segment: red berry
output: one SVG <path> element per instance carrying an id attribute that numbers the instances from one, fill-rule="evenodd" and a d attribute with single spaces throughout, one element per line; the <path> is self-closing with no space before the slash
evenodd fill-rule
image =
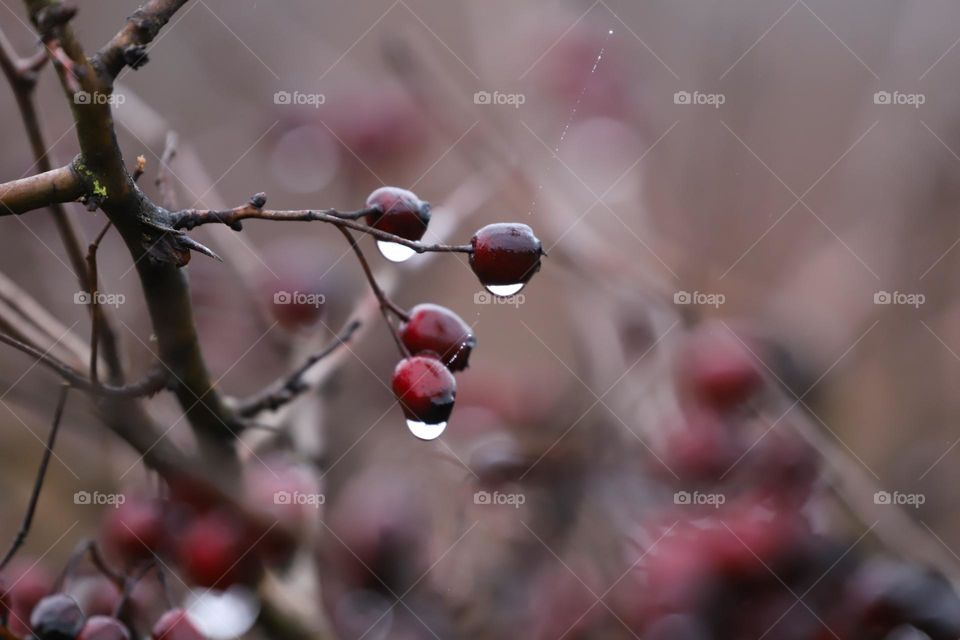
<path id="1" fill-rule="evenodd" d="M 482 284 L 488 287 L 500 287 L 526 284 L 540 268 L 540 259 L 544 254 L 541 243 L 529 226 L 517 223 L 499 223 L 486 226 L 479 230 L 471 240 L 473 250 L 470 256 L 470 265 Z M 519 290 L 519 286 L 515 291 L 503 295 L 509 295 Z"/>
<path id="2" fill-rule="evenodd" d="M 447 308 L 433 304 L 422 304 L 414 307 L 410 312 L 410 319 L 401 326 L 400 335 L 404 344 L 413 355 L 429 353 L 435 354 L 452 371 L 460 371 L 467 367 L 470 354 L 477 342 L 470 327 L 457 315 Z"/>
<path id="3" fill-rule="evenodd" d="M 151 640 L 205 640 L 204 638 L 189 619 L 184 609 L 172 609 L 164 614 L 153 627 L 151 634 Z"/>
<path id="4" fill-rule="evenodd" d="M 164 505 L 161 501 L 150 498 L 141 497 L 130 499 L 108 513 L 104 520 L 101 535 L 104 547 L 117 555 L 120 559 L 129 564 L 134 564 L 153 558 L 163 547 L 168 538 L 165 525 Z"/>
<path id="5" fill-rule="evenodd" d="M 236 583 L 252 584 L 259 576 L 260 567 L 257 553 L 251 548 L 255 540 L 250 538 L 245 527 L 229 514 L 222 511 L 214 511 L 200 516 L 191 523 L 178 542 L 178 558 L 182 569 L 192 583 L 206 587 L 224 589 Z"/>
<path id="6" fill-rule="evenodd" d="M 424 356 L 416 356 L 400 360 L 393 374 L 393 390 L 403 409 L 405 415 L 408 419 L 430 424 L 439 424 L 447 421 L 452 411 L 456 394 L 456 384 L 452 373 L 437 359 Z"/>
<path id="7" fill-rule="evenodd" d="M 677 363 L 677 380 L 681 388 L 688 390 L 696 400 L 717 409 L 726 410 L 738 406 L 750 398 L 761 387 L 763 379 L 755 363 L 755 358 L 738 338 L 725 328 L 707 325 L 701 327 L 690 335 Z"/>
<path id="8" fill-rule="evenodd" d="M 376 229 L 390 233 L 412 241 L 418 241 L 423 237 L 430 219 L 430 204 L 421 200 L 413 192 L 395 187 L 381 187 L 369 195 L 365 206 L 378 209 L 367 214 L 366 218 L 368 225 Z"/>
<path id="9" fill-rule="evenodd" d="M 54 579 L 42 565 L 37 564 L 34 560 L 25 557 L 13 562 L 3 575 L 7 585 L 3 598 L 9 607 L 8 624 L 11 631 L 18 635 L 27 635 L 29 631 L 26 624 L 31 612 L 39 602 L 43 598 L 51 592 Z"/>
<path id="10" fill-rule="evenodd" d="M 84 626 L 84 614 L 74 599 L 64 594 L 56 594 L 43 598 L 32 611 L 30 618 L 31 629 L 37 640 L 74 640 Z"/>
<path id="11" fill-rule="evenodd" d="M 76 640 L 130 640 L 130 634 L 120 621 L 115 618 L 107 616 L 93 616 L 87 620 Z"/>

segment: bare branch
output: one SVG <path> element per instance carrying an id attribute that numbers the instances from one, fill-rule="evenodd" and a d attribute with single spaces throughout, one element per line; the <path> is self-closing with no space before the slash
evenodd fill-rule
<path id="1" fill-rule="evenodd" d="M 0 185 L 0 216 L 9 215 L 18 215 L 58 203 L 75 202 L 87 193 L 84 184 L 72 166 L 65 166 Z"/>
<path id="2" fill-rule="evenodd" d="M 111 39 L 93 58 L 93 64 L 112 80 L 127 66 L 137 69 L 147 62 L 146 47 L 158 34 L 180 8 L 186 4 L 187 0 L 149 0 L 128 18 L 126 26 Z"/>
<path id="3" fill-rule="evenodd" d="M 267 410 L 275 410 L 290 402 L 304 392 L 309 389 L 309 385 L 305 383 L 303 379 L 306 373 L 317 363 L 348 342 L 361 325 L 360 320 L 352 320 L 336 338 L 321 351 L 311 356 L 299 367 L 287 377 L 260 394 L 240 404 L 237 412 L 243 417 L 248 418 Z"/>
<path id="4" fill-rule="evenodd" d="M 43 485 L 47 469 L 52 453 L 70 387 L 63 384 L 55 411 L 51 428 L 32 491 L 24 518 L 10 548 L 0 563 L 0 572 L 5 568 L 25 541 L 29 532 Z"/>

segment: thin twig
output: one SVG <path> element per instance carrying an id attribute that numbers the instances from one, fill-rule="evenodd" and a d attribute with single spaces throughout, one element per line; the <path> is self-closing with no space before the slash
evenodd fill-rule
<path id="1" fill-rule="evenodd" d="M 153 395 L 167 388 L 170 384 L 171 377 L 168 370 L 161 365 L 155 367 L 139 381 L 117 386 L 102 384 L 96 384 L 81 374 L 52 356 L 34 347 L 9 336 L 0 333 L 0 343 L 6 344 L 36 359 L 41 364 L 58 374 L 70 385 L 93 395 L 133 398 Z"/>
<path id="2" fill-rule="evenodd" d="M 98 362 L 98 347 L 100 336 L 100 331 L 103 321 L 103 313 L 99 303 L 97 253 L 101 242 L 112 226 L 112 221 L 108 221 L 95 239 L 89 246 L 86 258 L 88 269 L 88 276 L 91 311 L 91 335 L 90 380 L 94 386 L 99 386 L 97 366 Z"/>
<path id="3" fill-rule="evenodd" d="M 274 384 L 266 391 L 240 404 L 237 410 L 239 415 L 246 418 L 252 417 L 265 410 L 275 410 L 290 402 L 307 390 L 309 386 L 302 379 L 310 368 L 340 347 L 348 342 L 361 325 L 360 320 L 352 320 L 339 335 L 321 351 L 311 356 L 299 367 L 288 376 Z"/>
<path id="4" fill-rule="evenodd" d="M 178 145 L 178 135 L 173 131 L 169 131 L 166 136 L 164 150 L 160 160 L 160 164 L 155 182 L 155 185 L 159 193 L 161 206 L 171 210 L 176 209 L 176 191 L 171 180 L 172 171 L 170 166 L 177 153 Z"/>
<path id="5" fill-rule="evenodd" d="M 9 563 L 25 541 L 30 529 L 38 502 L 53 449 L 70 388 L 70 384 L 63 384 L 56 407 L 51 428 L 25 515 L 19 530 L 16 535 L 10 548 L 0 563 L 0 571 L 6 568 Z"/>
<path id="6" fill-rule="evenodd" d="M 78 544 L 70 555 L 63 569 L 54 583 L 52 590 L 56 592 L 62 591 L 66 584 L 73 576 L 77 567 L 84 557 L 89 554 L 91 562 L 98 571 L 121 590 L 126 582 L 124 576 L 113 570 L 104 559 L 95 540 L 91 539 L 84 539 Z"/>
<path id="7" fill-rule="evenodd" d="M 335 209 L 311 210 L 263 210 L 267 197 L 262 193 L 257 193 L 247 204 L 227 210 L 210 210 L 188 209 L 171 213 L 171 226 L 178 229 L 183 228 L 189 230 L 201 225 L 213 223 L 224 224 L 237 231 L 242 230 L 242 221 L 248 219 L 309 222 L 318 221 L 332 224 L 342 229 L 348 229 L 369 235 L 379 240 L 403 245 L 418 253 L 433 252 L 448 252 L 473 253 L 472 245 L 430 245 L 404 238 L 372 227 L 357 221 L 369 213 L 379 211 L 376 207 L 350 212 L 341 212 Z"/>

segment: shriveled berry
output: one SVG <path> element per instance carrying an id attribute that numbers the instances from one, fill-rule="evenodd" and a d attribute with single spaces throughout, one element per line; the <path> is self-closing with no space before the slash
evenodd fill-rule
<path id="1" fill-rule="evenodd" d="M 185 610 L 177 608 L 166 612 L 157 622 L 154 626 L 151 633 L 151 640 L 206 640 L 189 619 Z"/>
<path id="2" fill-rule="evenodd" d="M 93 616 L 87 620 L 76 640 L 130 640 L 130 633 L 126 628 L 118 619 L 108 616 Z"/>
<path id="3" fill-rule="evenodd" d="M 724 327 L 704 325 L 693 333 L 679 355 L 677 363 L 677 381 L 681 388 L 688 390 L 695 400 L 716 409 L 725 410 L 738 406 L 750 398 L 761 387 L 763 380 L 754 358 L 740 340 Z"/>
<path id="4" fill-rule="evenodd" d="M 236 583 L 251 584 L 259 577 L 260 565 L 258 554 L 250 548 L 256 539 L 251 539 L 242 523 L 225 511 L 213 511 L 200 516 L 191 523 L 179 540 L 177 555 L 182 569 L 191 582 L 204 587 L 224 589 Z"/>
<path id="5" fill-rule="evenodd" d="M 367 207 L 377 209 L 366 215 L 367 224 L 376 229 L 390 233 L 412 241 L 418 241 L 423 237 L 430 219 L 430 204 L 422 200 L 411 191 L 393 187 L 381 187 L 370 194 L 366 203 Z"/>
<path id="6" fill-rule="evenodd" d="M 125 502 L 117 508 L 110 511 L 104 520 L 101 536 L 105 548 L 119 557 L 124 563 L 133 564 L 153 558 L 154 554 L 160 551 L 168 538 L 165 525 L 164 507 L 161 501 L 152 498 L 134 497 Z"/>
<path id="7" fill-rule="evenodd" d="M 482 284 L 489 288 L 494 286 L 493 293 L 508 295 L 517 291 L 540 269 L 540 259 L 544 254 L 541 243 L 529 226 L 517 223 L 499 223 L 486 226 L 476 232 L 471 240 L 472 252 L 470 256 L 470 265 Z M 498 287 L 516 287 L 515 290 L 497 290 Z"/>
<path id="8" fill-rule="evenodd" d="M 476 343 L 476 339 L 470 327 L 457 315 L 447 308 L 433 304 L 420 304 L 411 309 L 409 321 L 404 322 L 400 330 L 401 339 L 412 354 L 434 353 L 452 371 L 460 371 L 467 367 L 470 354 Z"/>
<path id="9" fill-rule="evenodd" d="M 424 356 L 414 356 L 400 361 L 394 372 L 392 386 L 395 394 L 403 409 L 405 415 L 408 419 L 429 424 L 439 424 L 447 421 L 453 409 L 456 392 L 456 383 L 452 373 L 436 358 Z"/>
<path id="10" fill-rule="evenodd" d="M 74 640 L 84 626 L 84 614 L 75 600 L 64 594 L 56 594 L 43 598 L 32 611 L 30 618 L 30 627 L 37 640 Z"/>

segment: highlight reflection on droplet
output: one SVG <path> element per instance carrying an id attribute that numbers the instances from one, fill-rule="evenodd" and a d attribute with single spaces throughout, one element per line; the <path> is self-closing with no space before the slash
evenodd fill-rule
<path id="1" fill-rule="evenodd" d="M 443 422 L 435 424 L 426 424 L 426 423 L 408 419 L 407 425 L 411 433 L 416 437 L 422 440 L 429 441 L 438 438 L 445 430 L 447 423 Z"/>
<path id="2" fill-rule="evenodd" d="M 393 242 L 377 241 L 377 246 L 382 255 L 388 260 L 392 262 L 399 263 L 409 260 L 416 252 L 409 247 Z"/>
<path id="3" fill-rule="evenodd" d="M 525 283 L 514 283 L 516 284 L 502 285 L 485 285 L 487 290 L 495 296 L 504 297 L 513 295 L 519 292 L 525 285 Z"/>

